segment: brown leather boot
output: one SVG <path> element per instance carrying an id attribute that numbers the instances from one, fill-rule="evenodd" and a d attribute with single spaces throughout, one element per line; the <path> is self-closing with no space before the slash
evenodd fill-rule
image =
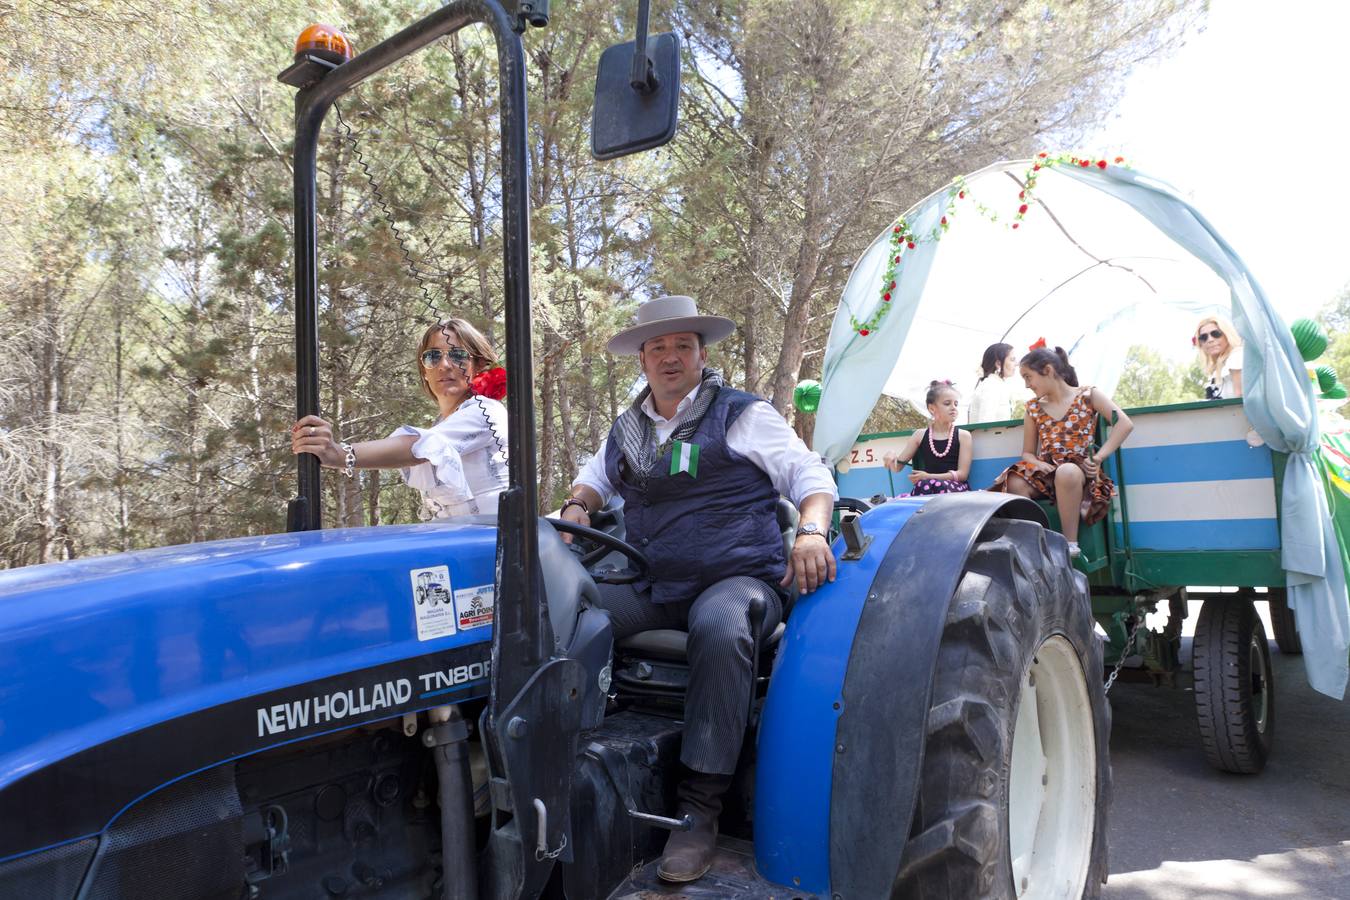
<path id="1" fill-rule="evenodd" d="M 692 771 L 677 789 L 678 801 L 677 816 L 689 815 L 693 820 L 692 830 L 671 832 L 658 867 L 658 876 L 665 881 L 681 883 L 697 880 L 709 870 L 715 853 L 718 817 L 721 810 L 721 799 L 733 779 L 728 775 L 713 775 Z"/>

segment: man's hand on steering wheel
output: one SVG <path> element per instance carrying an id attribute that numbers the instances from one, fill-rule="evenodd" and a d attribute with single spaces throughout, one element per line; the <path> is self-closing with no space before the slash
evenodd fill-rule
<path id="1" fill-rule="evenodd" d="M 565 500 L 560 511 L 559 518 L 586 527 L 591 527 L 590 511 L 599 509 L 603 502 L 601 497 L 594 490 L 582 485 L 577 485 L 572 495 Z M 561 531 L 561 537 L 565 543 L 571 544 L 573 538 L 571 534 Z"/>

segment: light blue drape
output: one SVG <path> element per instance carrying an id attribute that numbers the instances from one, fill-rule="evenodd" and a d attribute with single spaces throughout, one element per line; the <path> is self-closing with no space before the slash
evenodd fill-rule
<path id="1" fill-rule="evenodd" d="M 1287 575 L 1288 597 L 1297 617 L 1308 681 L 1317 691 L 1341 699 L 1350 675 L 1350 602 L 1325 495 L 1311 456 L 1318 443 L 1318 425 L 1312 385 L 1292 336 L 1243 262 L 1204 217 L 1169 186 L 1136 171 L 1120 168 L 1082 170 L 1065 166 L 1056 171 L 1126 203 L 1216 273 L 1230 287 L 1233 322 L 1244 342 L 1243 393 L 1245 414 L 1255 430 L 1271 448 L 1288 454 L 1280 505 L 1282 563 Z M 824 363 L 821 406 L 814 437 L 816 450 L 832 462 L 841 459 L 852 445 L 884 386 L 906 337 L 936 252 L 936 243 L 923 244 L 907 258 L 894 302 L 904 304 L 891 312 L 875 333 L 863 339 L 852 332 L 844 302 L 835 317 Z M 860 319 L 869 314 L 866 284 L 875 292 L 884 271 L 887 235 L 883 234 L 861 259 L 844 294 Z M 920 234 L 932 227 L 947 199 L 943 191 L 925 201 L 910 217 Z"/>

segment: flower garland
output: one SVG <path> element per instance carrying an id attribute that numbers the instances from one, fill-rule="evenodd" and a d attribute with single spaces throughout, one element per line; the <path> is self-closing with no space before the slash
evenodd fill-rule
<path id="1" fill-rule="evenodd" d="M 905 253 L 916 249 L 919 243 L 936 243 L 950 227 L 950 219 L 957 214 L 959 202 L 968 201 L 978 215 L 993 223 L 999 222 L 998 212 L 975 199 L 962 175 L 955 179 L 948 191 L 946 206 L 938 224 L 925 235 L 917 235 L 902 214 L 893 224 L 889 241 L 888 260 L 879 291 L 880 301 L 867 319 L 860 320 L 850 312 L 850 325 L 859 336 L 866 337 L 877 329 L 892 307 L 892 299 L 898 283 L 898 275 Z M 1122 165 L 1126 162 L 1122 156 L 1115 156 L 1113 162 L 1065 153 L 1053 154 L 1040 151 L 1023 177 L 1024 188 L 1018 194 L 1018 205 L 1008 224 L 1010 230 L 1017 230 L 1035 201 L 1034 192 L 1039 172 L 1043 169 L 1067 166 L 1104 171 L 1111 165 Z"/>

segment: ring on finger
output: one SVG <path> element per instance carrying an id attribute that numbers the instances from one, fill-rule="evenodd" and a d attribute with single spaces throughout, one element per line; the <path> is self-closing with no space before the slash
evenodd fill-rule
<path id="1" fill-rule="evenodd" d="M 308 435 L 313 436 L 316 430 L 315 426 L 310 425 L 312 426 L 308 426 Z"/>

